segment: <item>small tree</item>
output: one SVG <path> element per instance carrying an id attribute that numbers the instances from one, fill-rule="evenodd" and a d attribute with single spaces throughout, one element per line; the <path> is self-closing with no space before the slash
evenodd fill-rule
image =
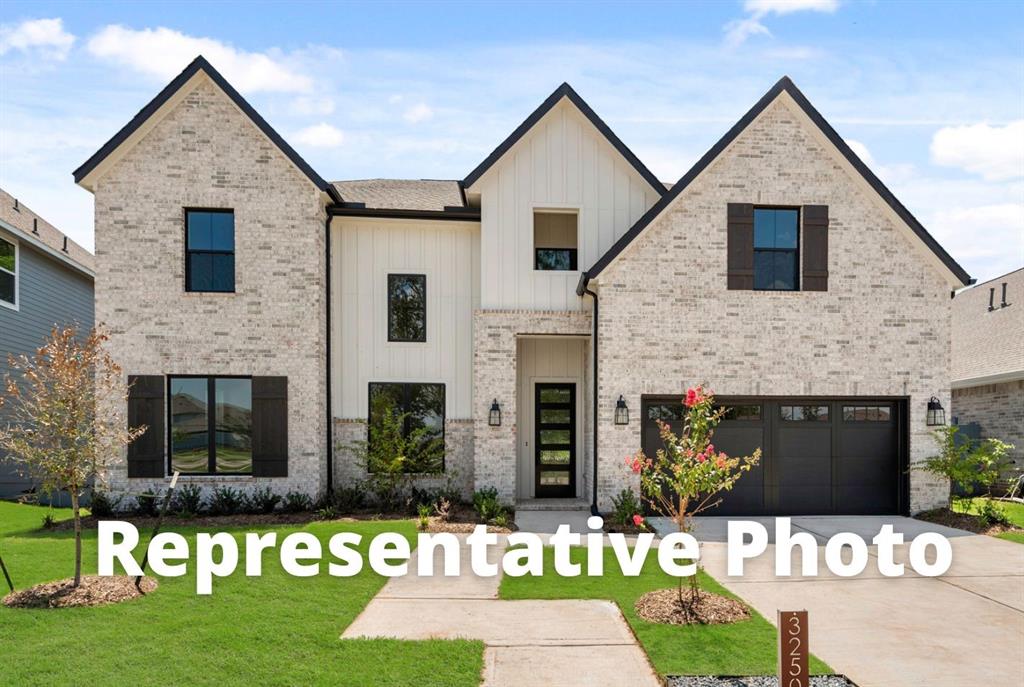
<path id="1" fill-rule="evenodd" d="M 409 413 L 401 413 L 392 399 L 385 394 L 377 394 L 371 400 L 371 421 L 368 427 L 368 440 L 355 442 L 341 448 L 351 451 L 368 474 L 368 482 L 381 507 L 388 508 L 396 507 L 408 475 L 419 473 L 438 473 L 443 469 L 444 447 L 443 440 L 428 427 L 413 427 L 406 433 L 406 427 Z"/>
<path id="2" fill-rule="evenodd" d="M 94 328 L 83 341 L 74 327 L 55 328 L 33 356 L 7 357 L 11 370 L 6 379 L 6 399 L 10 406 L 9 425 L 0 429 L 0 447 L 4 448 L 20 473 L 39 482 L 45 491 L 66 490 L 70 495 L 74 517 L 75 537 L 75 562 L 74 587 L 81 582 L 81 525 L 79 499 L 87 485 L 105 482 L 107 466 L 120 448 L 129 444 L 146 430 L 145 426 L 129 428 L 124 414 L 117 409 L 125 403 L 127 392 L 121 378 L 121 369 L 103 348 L 108 336 Z M 105 411 L 96 413 L 99 406 Z"/>
<path id="3" fill-rule="evenodd" d="M 642 490 L 654 510 L 675 522 L 680 532 L 690 532 L 693 517 L 721 503 L 721 494 L 732 489 L 741 476 L 758 463 L 761 453 L 759 448 L 751 456 L 731 457 L 716 449 L 712 442 L 715 429 L 725 414 L 725 409 L 715 407 L 713 393 L 700 385 L 688 390 L 684 402 L 686 410 L 682 432 L 677 436 L 665 422 L 658 420 L 663 446 L 652 459 L 641 452 L 627 459 L 627 465 L 640 476 Z M 700 593 L 697 575 L 688 577 L 691 603 L 698 601 Z M 683 578 L 679 578 L 679 605 L 685 605 L 683 594 Z"/>
<path id="4" fill-rule="evenodd" d="M 990 492 L 991 488 L 1008 464 L 1008 453 L 1015 447 L 997 439 L 986 439 L 980 442 L 975 441 L 966 435 L 959 434 L 959 428 L 951 425 L 934 431 L 933 435 L 940 449 L 940 453 L 925 459 L 922 463 L 916 464 L 915 468 L 949 480 L 951 487 L 947 503 L 948 507 L 952 508 L 955 496 L 951 486 L 955 485 L 968 493 L 976 483 Z"/>

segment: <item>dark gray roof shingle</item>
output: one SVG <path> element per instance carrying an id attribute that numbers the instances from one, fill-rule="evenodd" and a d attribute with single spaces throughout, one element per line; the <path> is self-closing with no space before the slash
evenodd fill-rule
<path id="1" fill-rule="evenodd" d="M 459 181 L 449 180 L 368 179 L 331 182 L 346 203 L 364 203 L 366 208 L 437 211 L 443 211 L 446 206 L 465 207 Z"/>

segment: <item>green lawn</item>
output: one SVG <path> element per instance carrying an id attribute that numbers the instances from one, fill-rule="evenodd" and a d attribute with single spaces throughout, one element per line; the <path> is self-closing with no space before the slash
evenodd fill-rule
<path id="1" fill-rule="evenodd" d="M 1018 528 L 1024 528 L 1024 504 L 1004 501 L 994 501 L 995 505 L 1005 513 L 1012 525 Z M 954 501 L 954 511 L 976 515 L 981 504 L 987 497 L 976 497 L 969 500 L 958 499 Z M 995 536 L 999 538 L 1024 544 L 1024 532 L 1005 532 Z"/>
<path id="2" fill-rule="evenodd" d="M 663 573 L 652 550 L 639 577 L 629 578 L 622 575 L 611 548 L 605 547 L 604 577 L 587 577 L 563 578 L 554 573 L 553 556 L 550 549 L 546 550 L 544 577 L 503 577 L 500 589 L 501 598 L 511 599 L 608 599 L 616 602 L 659 673 L 663 675 L 740 675 L 773 674 L 776 669 L 776 632 L 774 627 L 752 609 L 750 620 L 728 625 L 678 626 L 650 623 L 639 618 L 634 611 L 635 601 L 647 591 L 676 586 L 676 579 Z M 732 596 L 711 577 L 701 572 L 702 589 Z M 826 664 L 812 656 L 810 672 L 818 674 L 833 672 Z M 585 548 L 572 549 L 572 560 L 585 565 L 586 555 Z"/>
<path id="3" fill-rule="evenodd" d="M 459 687 L 480 684 L 483 643 L 470 641 L 340 640 L 339 635 L 386 581 L 368 569 L 353 578 L 333 578 L 326 574 L 298 579 L 284 573 L 274 552 L 265 552 L 262 578 L 245 578 L 243 549 L 240 545 L 240 569 L 230 578 L 214 579 L 212 596 L 197 597 L 191 559 L 187 577 L 159 579 L 160 588 L 144 599 L 106 607 L 48 610 L 0 609 L 0 683 L 16 685 L 322 685 L 345 686 L 394 685 Z M 45 508 L 0 502 L 0 550 L 17 588 L 73 574 L 73 533 L 39 531 Z M 276 528 L 279 544 L 284 534 L 301 529 L 313 532 L 324 542 L 336 531 L 349 530 L 362 533 L 364 542 L 381 531 L 398 531 L 412 540 L 416 531 L 410 521 L 348 523 L 334 522 Z M 87 573 L 96 572 L 95 530 L 85 533 L 84 566 Z M 194 557 L 194 528 L 173 528 L 189 538 Z M 68 510 L 54 510 L 59 520 L 69 517 Z M 0 596 L 7 592 L 0 576 Z"/>

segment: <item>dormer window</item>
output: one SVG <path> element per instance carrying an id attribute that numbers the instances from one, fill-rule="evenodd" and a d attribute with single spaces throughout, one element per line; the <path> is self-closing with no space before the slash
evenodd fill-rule
<path id="1" fill-rule="evenodd" d="M 576 271 L 578 267 L 578 214 L 574 211 L 534 211 L 534 269 L 545 271 Z"/>

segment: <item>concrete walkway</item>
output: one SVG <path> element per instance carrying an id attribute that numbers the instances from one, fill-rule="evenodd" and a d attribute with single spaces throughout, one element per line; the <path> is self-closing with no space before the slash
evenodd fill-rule
<path id="1" fill-rule="evenodd" d="M 860 576 L 842 579 L 831 574 L 824 563 L 824 548 L 819 546 L 818 577 L 776 578 L 774 544 L 760 557 L 747 562 L 743 578 L 726 575 L 726 518 L 698 518 L 695 535 L 702 543 L 705 570 L 774 623 L 777 609 L 808 609 L 811 650 L 839 672 L 847 675 L 862 687 L 963 687 L 971 684 L 995 687 L 1024 685 L 1024 545 L 933 525 L 908 518 L 874 517 L 795 517 L 793 531 L 809 531 L 821 545 L 837 532 L 852 531 L 870 541 L 882 525 L 891 522 L 907 541 L 923 531 L 937 531 L 948 537 L 954 550 L 951 571 L 939 578 L 921 578 L 907 565 L 904 577 L 886 578 L 877 571 L 877 548 L 871 545 L 868 569 Z M 908 564 L 907 545 L 897 547 L 895 562 Z M 762 521 L 773 535 L 774 519 L 749 518 Z M 799 554 L 793 552 L 793 572 L 800 572 Z"/>
<path id="2" fill-rule="evenodd" d="M 435 577 L 420 577 L 415 574 L 419 552 L 414 552 L 408 576 L 392 578 L 343 634 L 342 638 L 369 637 L 388 637 L 412 640 L 461 638 L 482 640 L 485 644 L 483 687 L 528 687 L 532 686 L 585 687 L 656 687 L 661 684 L 615 603 L 596 600 L 537 600 L 505 601 L 497 599 L 500 576 L 481 578 L 473 574 L 464 535 L 459 535 L 461 546 L 461 576 L 443 578 L 440 549 L 435 550 Z M 499 562 L 507 539 L 499 537 L 500 545 L 490 550 L 489 562 Z"/>

